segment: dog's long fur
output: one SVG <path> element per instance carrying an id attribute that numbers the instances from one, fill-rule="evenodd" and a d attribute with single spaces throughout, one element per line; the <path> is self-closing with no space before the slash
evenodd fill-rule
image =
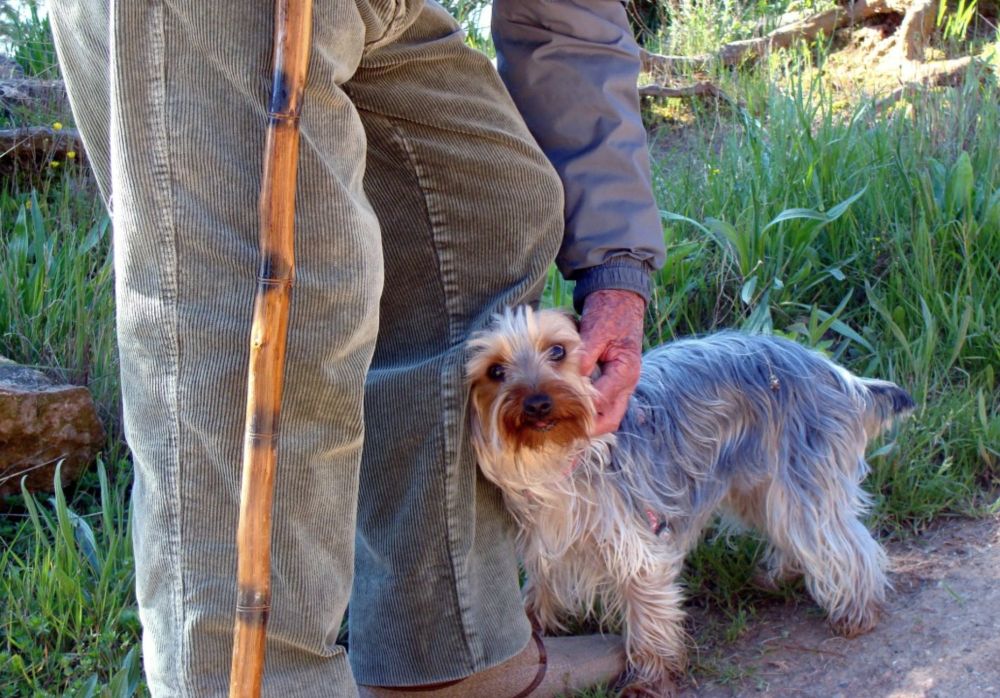
<path id="1" fill-rule="evenodd" d="M 870 500 L 860 485 L 868 470 L 864 455 L 867 442 L 914 406 L 908 394 L 890 382 L 859 378 L 813 351 L 783 339 L 728 332 L 669 343 L 645 354 L 641 378 L 617 435 L 591 439 L 588 435 L 594 415 L 591 381 L 579 376 L 579 336 L 572 320 L 563 313 L 519 308 L 503 312 L 489 329 L 471 340 L 467 370 L 472 392 L 472 435 L 481 470 L 500 487 L 521 528 L 520 547 L 528 577 L 526 609 L 547 630 L 559 630 L 571 614 L 611 615 L 623 619 L 633 687 L 658 695 L 668 692 L 672 675 L 682 672 L 686 663 L 681 589 L 677 582 L 686 556 L 716 513 L 728 513 L 768 537 L 767 572 L 775 580 L 804 574 L 808 590 L 840 632 L 852 636 L 875 626 L 887 589 L 885 553 L 859 520 Z M 541 395 L 550 409 L 540 418 L 525 402 Z"/>

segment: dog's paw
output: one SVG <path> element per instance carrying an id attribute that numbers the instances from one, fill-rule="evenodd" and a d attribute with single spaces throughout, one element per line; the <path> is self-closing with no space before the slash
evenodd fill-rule
<path id="1" fill-rule="evenodd" d="M 755 570 L 750 581 L 755 588 L 768 593 L 777 593 L 781 592 L 783 588 L 796 582 L 802 577 L 802 572 L 794 569 L 788 568 L 775 569 L 763 566 L 758 566 Z"/>
<path id="2" fill-rule="evenodd" d="M 619 679 L 614 688 L 620 698 L 672 698 L 677 695 L 677 686 L 673 676 L 668 674 L 655 676 L 638 672 L 634 667 L 626 671 Z"/>
<path id="3" fill-rule="evenodd" d="M 884 610 L 880 604 L 870 604 L 864 610 L 854 616 L 836 620 L 831 619 L 831 625 L 836 633 L 846 638 L 854 638 L 872 631 L 878 624 L 882 617 Z"/>
<path id="4" fill-rule="evenodd" d="M 568 628 L 561 619 L 559 614 L 553 604 L 545 602 L 545 598 L 532 592 L 534 588 L 529 588 L 524 604 L 525 612 L 533 629 L 545 635 L 555 635 L 568 633 Z"/>

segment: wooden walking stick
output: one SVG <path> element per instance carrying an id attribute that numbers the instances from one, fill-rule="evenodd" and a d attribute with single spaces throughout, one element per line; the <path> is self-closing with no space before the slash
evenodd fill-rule
<path id="1" fill-rule="evenodd" d="M 276 0 L 273 57 L 274 73 L 259 206 L 261 256 L 251 332 L 247 404 L 237 550 L 238 558 L 238 591 L 230 687 L 230 698 L 259 697 L 262 683 L 267 619 L 270 608 L 270 555 L 271 521 L 279 418 L 282 392 L 290 294 L 294 268 L 293 239 L 295 191 L 299 140 L 298 124 L 307 70 L 311 35 L 312 0 Z"/>

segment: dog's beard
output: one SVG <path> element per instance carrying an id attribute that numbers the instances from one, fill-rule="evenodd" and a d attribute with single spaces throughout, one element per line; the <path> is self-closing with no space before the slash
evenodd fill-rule
<path id="1" fill-rule="evenodd" d="M 523 402 L 533 391 L 527 388 L 512 389 L 503 395 L 498 407 L 495 424 L 505 451 L 513 453 L 524 451 L 543 451 L 549 453 L 569 448 L 577 442 L 587 438 L 592 422 L 592 407 L 590 402 L 578 391 L 563 383 L 552 383 L 541 389 L 552 399 L 553 409 L 540 419 L 527 414 L 522 407 Z"/>
<path id="2" fill-rule="evenodd" d="M 534 489 L 565 478 L 575 457 L 586 448 L 593 421 L 593 404 L 589 394 L 564 383 L 556 383 L 545 386 L 545 391 L 552 399 L 553 409 L 541 419 L 526 415 L 522 406 L 524 397 L 532 391 L 520 388 L 508 390 L 496 396 L 496 402 L 477 412 L 473 438 L 483 472 L 496 484 L 511 493 Z"/>

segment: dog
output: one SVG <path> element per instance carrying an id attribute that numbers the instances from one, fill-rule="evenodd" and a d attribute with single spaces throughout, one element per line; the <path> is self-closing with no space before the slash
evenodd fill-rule
<path id="1" fill-rule="evenodd" d="M 685 557 L 717 514 L 724 514 L 766 535 L 765 575 L 774 583 L 799 576 L 838 632 L 852 637 L 876 626 L 887 593 L 887 555 L 860 520 L 871 499 L 859 485 L 868 472 L 864 449 L 871 439 L 915 407 L 910 395 L 891 382 L 858 377 L 812 350 L 785 339 L 730 331 L 668 343 L 645 353 L 639 382 L 617 434 L 591 438 L 595 393 L 590 378 L 579 375 L 580 338 L 575 321 L 563 312 L 519 307 L 498 314 L 490 327 L 469 339 L 466 371 L 470 389 L 471 438 L 482 473 L 502 490 L 507 505 L 520 527 L 518 545 L 527 577 L 525 600 L 527 615 L 545 632 L 565 631 L 568 617 L 584 615 L 602 622 L 617 618 L 623 623 L 629 668 L 625 682 L 628 695 L 669 695 L 686 666 L 683 595 L 679 580 Z"/>

